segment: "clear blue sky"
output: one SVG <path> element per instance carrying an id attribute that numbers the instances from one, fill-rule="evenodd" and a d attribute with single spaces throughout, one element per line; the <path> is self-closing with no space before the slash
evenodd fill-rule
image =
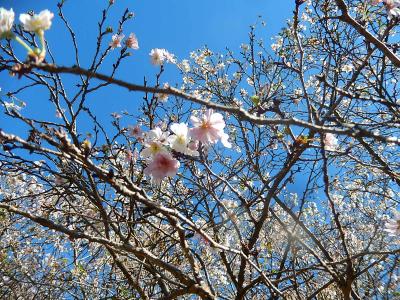
<path id="1" fill-rule="evenodd" d="M 125 36 L 132 32 L 138 36 L 140 49 L 133 52 L 133 56 L 128 58 L 115 77 L 135 83 L 142 83 L 145 75 L 151 83 L 158 69 L 149 63 L 149 53 L 152 48 L 166 48 L 180 59 L 188 58 L 190 52 L 205 45 L 215 52 L 224 52 L 225 46 L 238 53 L 240 44 L 248 40 L 249 26 L 255 23 L 260 15 L 265 20 L 267 25 L 264 29 L 262 36 L 265 41 L 269 41 L 272 36 L 276 35 L 285 24 L 285 20 L 291 16 L 291 12 L 294 6 L 294 0 L 274 1 L 270 0 L 154 0 L 116 0 L 106 25 L 116 28 L 118 19 L 127 7 L 135 14 L 135 18 L 128 23 L 124 30 Z M 88 61 L 93 55 L 97 30 L 97 23 L 100 17 L 102 9 L 106 7 L 108 0 L 67 0 L 65 6 L 65 13 L 76 33 L 81 55 L 81 63 L 83 67 L 87 67 Z M 110 113 L 124 109 L 134 109 L 133 105 L 141 100 L 141 95 L 113 89 L 106 89 L 94 96 L 88 101 L 95 101 L 100 115 L 109 116 Z M 51 29 L 46 33 L 46 37 L 59 65 L 70 65 L 74 64 L 72 49 L 69 36 L 60 19 L 56 15 Z M 0 0 L 0 5 L 8 9 L 12 7 L 17 15 L 32 9 L 36 12 L 46 8 L 57 13 L 56 0 Z M 54 110 L 46 110 L 47 93 L 29 93 L 21 94 L 21 99 L 28 103 L 25 112 L 41 118 L 54 117 Z M 0 76 L 0 86 L 5 93 L 10 89 L 21 86 L 21 82 L 3 72 Z M 106 73 L 112 62 L 112 57 L 116 57 L 119 51 L 115 51 L 105 62 L 105 67 L 100 71 Z M 7 120 L 0 118 L 0 128 L 16 128 Z M 174 83 L 174 78 L 167 80 L 172 84 L 181 82 L 177 77 Z M 174 67 L 169 65 L 167 72 Z M 110 34 L 106 39 L 112 39 Z M 136 101 L 130 101 L 133 97 Z"/>

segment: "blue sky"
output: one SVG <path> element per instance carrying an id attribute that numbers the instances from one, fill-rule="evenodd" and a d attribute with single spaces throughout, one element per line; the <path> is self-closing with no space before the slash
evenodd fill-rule
<path id="1" fill-rule="evenodd" d="M 238 52 L 241 43 L 247 42 L 248 38 L 249 26 L 258 21 L 260 15 L 266 22 L 267 26 L 263 28 L 262 37 L 266 42 L 285 25 L 285 20 L 290 17 L 295 1 L 247 0 L 205 0 L 201 1 L 181 0 L 144 0 L 140 1 L 124 0 L 116 0 L 110 12 L 110 18 L 106 21 L 106 25 L 117 29 L 118 21 L 126 7 L 136 15 L 123 29 L 126 36 L 132 31 L 138 36 L 140 49 L 127 59 L 115 77 L 134 83 L 143 83 L 144 76 L 152 82 L 158 69 L 150 64 L 148 54 L 152 48 L 166 48 L 180 59 L 188 58 L 190 52 L 206 45 L 214 52 L 223 52 L 226 47 Z M 86 68 L 94 52 L 97 30 L 97 23 L 101 15 L 101 10 L 106 7 L 108 0 L 66 0 L 65 5 L 65 14 L 77 35 L 80 52 L 81 65 Z M 142 95 L 129 93 L 108 87 L 88 100 L 95 102 L 101 117 L 123 109 L 134 109 Z M 58 65 L 73 65 L 74 61 L 70 38 L 60 19 L 56 15 L 52 28 L 45 34 Z M 54 117 L 54 109 L 48 110 L 47 94 L 35 89 L 19 95 L 27 104 L 26 113 L 42 118 Z M 46 8 L 56 13 L 57 9 L 56 5 L 58 1 L 42 0 L 33 1 L 23 0 L 0 0 L 0 5 L 8 9 L 12 7 L 17 15 L 32 9 L 36 12 Z M 4 92 L 19 86 L 23 83 L 3 72 L 0 76 L 0 86 Z M 119 51 L 115 51 L 105 62 L 104 67 L 101 72 L 106 73 L 117 56 Z M 11 124 L 9 120 L 0 118 L 0 128 L 15 128 L 15 124 Z M 180 83 L 179 77 L 167 78 L 171 84 Z M 167 66 L 167 72 L 174 74 L 172 66 Z M 25 55 L 21 49 L 21 59 Z M 110 34 L 106 39 L 112 39 Z"/>

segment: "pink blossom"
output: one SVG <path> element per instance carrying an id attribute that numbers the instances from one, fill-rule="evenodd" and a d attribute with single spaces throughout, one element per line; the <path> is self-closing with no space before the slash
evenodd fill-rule
<path id="1" fill-rule="evenodd" d="M 114 113 L 111 113 L 111 116 L 116 119 L 118 119 L 122 118 L 122 115 L 116 112 L 112 112 Z"/>
<path id="2" fill-rule="evenodd" d="M 129 133 L 129 135 L 138 139 L 143 137 L 143 132 L 140 126 L 138 125 L 134 125 L 136 126 L 132 126 L 128 127 Z"/>
<path id="3" fill-rule="evenodd" d="M 109 45 L 112 49 L 114 49 L 118 47 L 122 47 L 121 43 L 125 36 L 124 34 L 115 34 L 112 36 L 112 40 Z"/>
<path id="4" fill-rule="evenodd" d="M 171 176 L 175 176 L 180 166 L 179 161 L 173 158 L 170 153 L 164 152 L 158 152 L 153 158 L 149 165 L 144 169 L 144 173 L 151 176 L 154 182 L 158 183 L 166 177 Z"/>
<path id="5" fill-rule="evenodd" d="M 338 141 L 335 135 L 331 133 L 326 133 L 324 138 L 325 150 L 331 151 L 335 151 L 338 146 Z"/>
<path id="6" fill-rule="evenodd" d="M 58 108 L 56 111 L 56 117 L 58 118 L 62 118 L 63 114 L 65 111 L 65 109 L 61 109 L 61 112 Z"/>
<path id="7" fill-rule="evenodd" d="M 199 146 L 199 142 L 197 141 L 192 141 L 188 144 L 188 148 L 192 151 L 196 151 L 197 152 Z"/>
<path id="8" fill-rule="evenodd" d="M 136 35 L 133 33 L 131 33 L 125 43 L 127 47 L 135 50 L 139 49 L 138 41 Z"/>
<path id="9" fill-rule="evenodd" d="M 206 145 L 216 143 L 219 139 L 225 147 L 230 148 L 231 144 L 228 140 L 229 136 L 224 132 L 225 124 L 224 120 L 222 115 L 218 113 L 214 113 L 212 109 L 208 109 L 206 113 L 200 118 L 191 115 L 191 121 L 195 127 L 190 130 L 190 134 L 193 139 L 201 142 Z"/>

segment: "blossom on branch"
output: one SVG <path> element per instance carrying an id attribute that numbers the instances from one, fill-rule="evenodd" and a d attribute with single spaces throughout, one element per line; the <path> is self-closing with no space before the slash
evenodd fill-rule
<path id="1" fill-rule="evenodd" d="M 0 39 L 3 38 L 7 38 L 10 34 L 13 24 L 15 16 L 13 9 L 7 10 L 2 7 L 0 7 Z"/>
<path id="2" fill-rule="evenodd" d="M 175 176 L 180 166 L 179 161 L 173 158 L 171 154 L 167 152 L 158 152 L 153 158 L 149 165 L 144 169 L 144 173 L 151 176 L 153 181 L 158 184 L 163 178 L 171 176 Z"/>
<path id="3" fill-rule="evenodd" d="M 153 48 L 149 54 L 151 58 L 151 61 L 153 65 L 163 65 L 165 61 L 166 62 L 175 63 L 176 61 L 173 54 L 169 53 L 166 49 L 162 49 L 156 48 L 154 50 Z"/>
<path id="4" fill-rule="evenodd" d="M 112 40 L 109 45 L 112 48 L 110 49 L 114 49 L 118 47 L 122 47 L 121 43 L 125 36 L 124 34 L 115 34 L 112 36 Z"/>
<path id="5" fill-rule="evenodd" d="M 136 126 L 132 126 L 128 127 L 128 131 L 129 135 L 136 138 L 137 139 L 139 139 L 143 137 L 143 132 L 140 126 L 138 125 L 134 125 Z"/>
<path id="6" fill-rule="evenodd" d="M 351 64 L 346 64 L 341 67 L 341 71 L 346 72 L 344 73 L 349 73 L 353 71 L 354 70 L 354 66 Z"/>
<path id="7" fill-rule="evenodd" d="M 164 103 L 168 101 L 169 95 L 170 94 L 164 93 L 156 93 L 155 96 L 157 97 L 159 101 Z M 169 84 L 168 83 L 164 83 L 163 88 L 165 89 L 169 88 Z"/>
<path id="8" fill-rule="evenodd" d="M 135 34 L 133 33 L 131 33 L 127 39 L 125 43 L 127 47 L 135 50 L 139 49 L 138 40 Z"/>
<path id="9" fill-rule="evenodd" d="M 33 32 L 37 32 L 47 30 L 51 27 L 54 14 L 48 10 L 47 9 L 42 11 L 38 14 L 31 15 L 29 14 L 21 14 L 19 18 L 20 21 L 23 25 L 24 30 L 26 31 Z"/>
<path id="10" fill-rule="evenodd" d="M 167 132 L 163 132 L 159 127 L 156 127 L 156 128 L 146 133 L 144 148 L 141 153 L 141 156 L 145 158 L 149 158 L 154 156 L 159 153 L 163 153 L 167 152 L 166 146 L 168 142 L 168 138 L 169 134 Z"/>
<path id="11" fill-rule="evenodd" d="M 157 97 L 159 101 L 164 103 L 168 101 L 169 95 L 166 93 L 157 93 L 155 96 Z"/>
<path id="12" fill-rule="evenodd" d="M 231 148 L 231 144 L 228 140 L 229 136 L 224 132 L 225 124 L 223 117 L 220 113 L 214 113 L 213 109 L 208 109 L 204 115 L 200 118 L 192 115 L 190 119 L 195 127 L 190 130 L 190 134 L 192 138 L 201 142 L 206 145 L 216 143 L 219 139 L 226 148 Z"/>
<path id="13" fill-rule="evenodd" d="M 13 102 L 4 102 L 4 106 L 7 110 L 11 110 L 20 111 L 22 108 L 26 106 L 27 105 L 23 102 L 20 102 L 20 105 L 18 105 Z"/>
<path id="14" fill-rule="evenodd" d="M 186 73 L 190 72 L 191 68 L 188 60 L 186 59 L 185 59 L 179 64 L 178 65 L 179 69 L 183 72 Z"/>
<path id="15" fill-rule="evenodd" d="M 335 135 L 331 133 L 326 133 L 324 139 L 324 145 L 325 150 L 330 151 L 335 151 L 338 146 L 338 141 Z"/>
<path id="16" fill-rule="evenodd" d="M 184 154 L 196 156 L 199 153 L 194 149 L 189 147 L 190 141 L 191 143 L 190 139 L 189 130 L 187 124 L 183 123 L 175 123 L 170 126 L 171 131 L 175 134 L 169 136 L 168 140 L 172 149 L 176 151 Z"/>

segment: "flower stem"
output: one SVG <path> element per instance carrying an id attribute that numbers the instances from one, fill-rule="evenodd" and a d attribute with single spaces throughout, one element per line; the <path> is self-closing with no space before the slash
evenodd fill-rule
<path id="1" fill-rule="evenodd" d="M 40 57 L 43 59 L 45 58 L 46 54 L 46 45 L 44 37 L 44 32 L 43 30 L 39 30 L 38 33 L 40 40 L 40 41 L 42 48 L 40 53 Z"/>
<path id="2" fill-rule="evenodd" d="M 15 40 L 25 48 L 28 52 L 28 54 L 32 53 L 33 51 L 22 39 L 17 36 L 15 36 Z"/>

